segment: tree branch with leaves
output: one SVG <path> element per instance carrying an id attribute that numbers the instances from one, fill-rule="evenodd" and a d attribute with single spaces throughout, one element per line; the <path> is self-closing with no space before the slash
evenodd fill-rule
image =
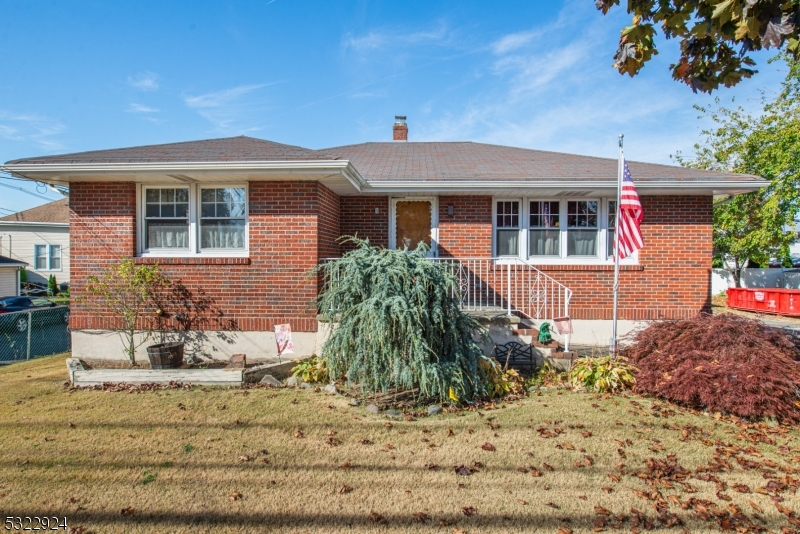
<path id="1" fill-rule="evenodd" d="M 667 39 L 680 38 L 680 58 L 670 66 L 674 79 L 687 84 L 692 90 L 709 93 L 722 85 L 730 87 L 755 74 L 755 62 L 747 54 L 752 51 L 781 48 L 795 60 L 800 59 L 800 0 L 628 0 L 627 10 L 633 17 L 631 25 L 622 29 L 614 66 L 622 74 L 636 75 L 654 55 L 658 55 L 655 38 L 660 30 Z M 613 7 L 620 4 L 619 0 L 595 0 L 595 6 L 605 15 Z"/>

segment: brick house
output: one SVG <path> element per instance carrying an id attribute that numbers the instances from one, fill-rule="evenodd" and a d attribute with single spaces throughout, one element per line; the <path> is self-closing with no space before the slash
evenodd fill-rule
<path id="1" fill-rule="evenodd" d="M 70 188 L 71 283 L 73 296 L 80 296 L 88 276 L 127 256 L 142 264 L 158 263 L 169 277 L 180 282 L 179 306 L 187 312 L 201 352 L 218 358 L 244 351 L 251 358 L 275 356 L 274 324 L 290 323 L 299 357 L 317 351 L 322 337 L 313 302 L 322 283 L 307 275 L 321 260 L 342 255 L 341 235 L 357 235 L 383 247 L 415 246 L 421 239 L 430 245 L 432 261 L 449 261 L 459 269 L 464 306 L 506 309 L 538 321 L 567 314 L 573 319 L 573 343 L 607 346 L 612 308 L 613 261 L 611 255 L 617 160 L 467 142 L 407 142 L 407 126 L 401 116 L 392 128 L 395 140 L 313 150 L 245 137 L 238 137 L 19 159 L 4 166 L 15 175 Z M 766 183 L 758 177 L 643 163 L 628 162 L 644 207 L 644 249 L 622 263 L 619 314 L 622 335 L 645 320 L 689 317 L 709 307 L 712 248 L 712 199 L 758 189 Z M 76 301 L 71 316 L 74 355 L 81 357 L 123 357 L 115 337 L 103 331 L 113 318 L 98 316 Z M 165 328 L 181 328 L 180 314 L 174 313 Z"/>

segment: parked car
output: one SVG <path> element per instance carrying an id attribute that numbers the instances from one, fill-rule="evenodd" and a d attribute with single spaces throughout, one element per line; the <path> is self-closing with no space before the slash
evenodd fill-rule
<path id="1" fill-rule="evenodd" d="M 51 323 L 59 323 L 57 322 L 69 323 L 70 308 L 63 306 L 59 306 L 53 302 L 44 298 L 21 296 L 22 297 L 10 296 L 7 297 L 0 297 L 0 320 L 4 325 L 9 323 L 2 321 L 4 314 L 15 312 L 33 311 L 57 307 L 63 309 L 63 313 L 57 313 L 43 314 L 42 316 L 45 321 Z M 26 331 L 28 327 L 28 314 L 17 314 L 16 319 L 12 319 L 13 328 L 20 332 Z"/>

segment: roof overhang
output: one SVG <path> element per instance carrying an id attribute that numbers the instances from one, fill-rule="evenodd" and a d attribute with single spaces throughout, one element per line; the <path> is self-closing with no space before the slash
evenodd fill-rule
<path id="1" fill-rule="evenodd" d="M 5 227 L 13 227 L 28 226 L 40 228 L 46 227 L 61 228 L 68 228 L 70 223 L 44 222 L 14 221 L 0 221 L 0 228 Z"/>
<path id="2" fill-rule="evenodd" d="M 388 195 L 397 194 L 412 195 L 449 194 L 459 195 L 490 194 L 497 197 L 509 197 L 533 195 L 558 197 L 605 196 L 615 196 L 617 187 L 617 181 L 576 180 L 572 181 L 556 180 L 541 180 L 533 181 L 371 181 L 361 193 Z M 665 195 L 705 195 L 719 198 L 759 190 L 767 185 L 766 180 L 716 181 L 662 181 L 640 181 L 636 183 L 637 192 L 642 196 Z"/>
<path id="3" fill-rule="evenodd" d="M 314 161 L 179 162 L 163 163 L 102 163 L 6 164 L 3 169 L 18 177 L 66 187 L 70 182 L 211 183 L 252 181 L 320 181 L 340 196 L 364 194 L 383 195 L 429 195 L 433 194 L 513 196 L 615 196 L 617 184 L 616 180 L 516 180 L 382 180 L 366 181 L 349 160 L 322 160 Z M 661 180 L 636 182 L 637 191 L 642 195 L 704 195 L 722 198 L 757 190 L 767 185 L 766 180 L 752 179 L 736 180 Z"/>
<path id="4" fill-rule="evenodd" d="M 255 161 L 233 162 L 181 162 L 159 163 L 102 163 L 6 164 L 2 168 L 15 176 L 54 185 L 68 186 L 70 182 L 87 182 L 186 183 L 210 183 L 252 181 L 320 181 L 340 195 L 356 194 L 366 186 L 366 181 L 348 160 L 321 160 L 317 161 Z"/>

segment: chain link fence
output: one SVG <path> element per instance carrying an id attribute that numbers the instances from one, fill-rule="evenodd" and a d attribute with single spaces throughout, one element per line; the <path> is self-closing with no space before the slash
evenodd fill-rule
<path id="1" fill-rule="evenodd" d="M 0 314 L 0 364 L 10 363 L 27 360 L 37 357 L 51 355 L 69 351 L 71 346 L 71 338 L 68 326 L 70 309 L 66 305 L 47 308 Z"/>

